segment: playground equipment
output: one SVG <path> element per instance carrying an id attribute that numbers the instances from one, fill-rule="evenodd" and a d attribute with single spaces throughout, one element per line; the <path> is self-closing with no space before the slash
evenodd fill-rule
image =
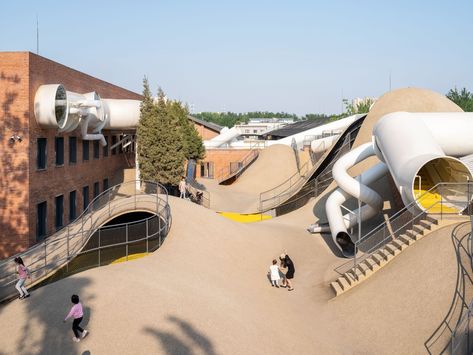
<path id="1" fill-rule="evenodd" d="M 308 228 L 312 232 L 331 232 L 333 240 L 345 256 L 350 257 L 354 256 L 354 243 L 347 229 L 376 215 L 382 209 L 382 199 L 376 192 L 367 186 L 389 171 L 405 205 L 421 210 L 425 210 L 438 201 L 452 200 L 452 206 L 455 206 L 455 202 L 448 189 L 444 189 L 426 198 L 416 199 L 438 183 L 464 183 L 472 180 L 472 174 L 467 165 L 458 158 L 473 153 L 473 141 L 470 135 L 473 129 L 473 114 L 456 112 L 440 113 L 418 113 L 396 112 L 382 117 L 373 128 L 372 142 L 361 145 L 338 160 L 333 167 L 332 174 L 339 187 L 327 200 L 326 209 L 329 226 L 313 225 Z M 347 173 L 348 169 L 360 162 L 375 154 L 381 162 L 354 179 Z M 340 207 L 350 196 L 365 204 L 360 210 L 356 210 L 343 216 Z M 463 206 L 457 206 L 459 212 Z"/>

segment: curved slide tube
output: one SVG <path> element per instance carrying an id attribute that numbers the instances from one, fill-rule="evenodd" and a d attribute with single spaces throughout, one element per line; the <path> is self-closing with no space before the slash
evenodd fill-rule
<path id="1" fill-rule="evenodd" d="M 351 177 L 347 172 L 347 170 L 358 163 L 375 154 L 372 143 L 367 143 L 357 148 L 340 158 L 335 164 L 333 168 L 333 175 L 339 186 L 328 198 L 326 204 L 326 210 L 329 226 L 320 226 L 316 224 L 310 226 L 308 230 L 313 233 L 327 232 L 330 231 L 334 242 L 346 257 L 352 257 L 354 254 L 354 244 L 347 230 L 358 223 L 358 217 L 362 222 L 373 217 L 382 209 L 383 201 L 379 194 L 367 186 L 385 175 L 388 170 L 384 163 L 379 163 L 355 178 Z M 346 214 L 342 215 L 341 207 L 350 197 L 355 197 L 365 204 L 361 208 Z"/>

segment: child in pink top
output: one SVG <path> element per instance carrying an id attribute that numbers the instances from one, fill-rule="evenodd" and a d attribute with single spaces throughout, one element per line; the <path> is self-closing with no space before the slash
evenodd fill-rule
<path id="1" fill-rule="evenodd" d="M 19 279 L 15 286 L 15 287 L 19 292 L 20 296 L 18 297 L 21 299 L 29 297 L 30 295 L 24 285 L 27 278 L 30 278 L 28 269 L 26 267 L 21 257 L 16 257 L 14 260 L 17 265 L 17 271 Z"/>
<path id="2" fill-rule="evenodd" d="M 65 323 L 70 317 L 73 317 L 72 329 L 74 333 L 73 342 L 79 342 L 81 338 L 85 338 L 89 331 L 83 329 L 79 325 L 83 318 L 83 309 L 81 304 L 79 301 L 79 295 L 71 295 L 71 301 L 73 304 L 70 311 L 64 320 Z M 83 334 L 80 336 L 79 332 Z"/>

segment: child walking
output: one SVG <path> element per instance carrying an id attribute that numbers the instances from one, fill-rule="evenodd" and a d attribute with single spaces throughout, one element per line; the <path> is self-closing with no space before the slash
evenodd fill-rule
<path id="1" fill-rule="evenodd" d="M 280 288 L 278 284 L 280 279 L 280 272 L 279 268 L 277 264 L 277 260 L 275 258 L 272 262 L 272 264 L 270 267 L 270 274 L 272 287 Z"/>
<path id="2" fill-rule="evenodd" d="M 70 317 L 73 317 L 72 329 L 74 333 L 73 342 L 79 342 L 81 338 L 85 338 L 88 333 L 88 331 L 80 327 L 80 323 L 83 318 L 83 309 L 81 304 L 79 301 L 79 295 L 71 295 L 71 301 L 73 304 L 69 313 L 64 320 L 65 323 Z M 80 333 L 82 333 L 81 335 L 80 337 Z"/>
<path id="3" fill-rule="evenodd" d="M 19 293 L 20 294 L 19 299 L 23 299 L 31 296 L 24 285 L 27 278 L 30 278 L 29 272 L 24 263 L 21 257 L 16 257 L 14 260 L 17 265 L 17 272 L 19 276 L 18 275 L 19 278 L 15 286 Z"/>

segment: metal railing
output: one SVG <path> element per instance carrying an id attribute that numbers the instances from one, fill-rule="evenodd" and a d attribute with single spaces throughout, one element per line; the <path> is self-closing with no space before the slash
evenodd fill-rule
<path id="1" fill-rule="evenodd" d="M 403 208 L 388 219 L 355 241 L 355 254 L 353 260 L 340 265 L 336 270 L 340 273 L 352 273 L 353 277 L 357 278 L 356 270 L 359 264 L 390 242 L 409 232 L 416 233 L 416 229 L 419 229 L 419 223 L 424 220 L 429 216 L 442 219 L 446 218 L 457 217 L 463 211 L 469 207 L 473 190 L 473 183 L 439 183 L 424 193 L 418 198 Z M 418 206 L 418 204 L 424 206 L 423 211 Z M 430 202 L 433 196 L 434 202 Z"/>
<path id="2" fill-rule="evenodd" d="M 190 197 L 191 201 L 203 206 L 204 207 L 209 209 L 210 207 L 210 193 L 207 189 L 206 191 L 204 186 L 198 183 L 195 179 L 192 179 L 187 181 L 187 189 L 190 195 Z"/>
<path id="3" fill-rule="evenodd" d="M 445 316 L 433 333 L 427 340 L 424 345 L 429 354 L 440 354 L 449 352 L 452 354 L 471 354 L 473 349 L 470 321 L 472 316 L 473 278 L 471 241 L 471 221 L 462 223 L 454 227 L 451 237 L 456 256 L 457 266 L 456 284 L 454 294 L 449 308 Z"/>
<path id="4" fill-rule="evenodd" d="M 256 160 L 259 155 L 259 148 L 251 148 L 248 154 L 243 157 L 240 161 L 230 163 L 230 166 L 222 167 L 217 175 L 218 184 L 228 179 L 241 173 L 252 163 Z"/>
<path id="5" fill-rule="evenodd" d="M 359 126 L 353 128 L 343 136 L 339 137 L 344 139 L 339 147 L 336 147 L 337 143 L 333 145 L 334 149 L 327 153 L 326 158 L 322 158 L 322 161 L 314 165 L 310 160 L 300 167 L 300 171 L 295 173 L 282 183 L 269 190 L 260 193 L 259 204 L 259 211 L 262 212 L 281 206 L 298 192 L 310 179 L 317 169 L 322 168 L 321 172 L 318 174 L 312 191 L 305 191 L 304 196 L 297 197 L 300 203 L 304 197 L 308 201 L 307 195 L 316 196 L 322 192 L 333 180 L 331 173 L 333 166 L 340 156 L 348 152 L 353 144 L 359 130 Z M 332 153 L 332 158 L 328 164 L 323 168 L 321 164 L 327 158 L 329 153 Z M 299 203 L 293 206 L 299 206 Z M 278 208 L 282 211 L 284 208 Z"/>
<path id="6" fill-rule="evenodd" d="M 16 295 L 13 285 L 17 278 L 16 271 L 16 266 L 13 259 L 18 256 L 22 258 L 30 273 L 31 279 L 28 283 L 29 286 L 37 284 L 46 279 L 62 268 L 77 256 L 81 254 L 92 236 L 106 223 L 116 217 L 131 211 L 143 211 L 152 213 L 158 216 L 158 233 L 146 233 L 146 237 L 130 240 L 126 239 L 117 245 L 129 245 L 133 243 L 146 241 L 148 252 L 156 239 L 161 240 L 168 233 L 171 221 L 171 217 L 167 191 L 163 186 L 155 182 L 141 181 L 130 181 L 112 187 L 102 193 L 95 198 L 77 219 L 41 242 L 21 253 L 0 261 L 0 301 Z M 101 241 L 100 231 L 97 251 L 114 246 L 116 244 L 104 245 Z"/>

